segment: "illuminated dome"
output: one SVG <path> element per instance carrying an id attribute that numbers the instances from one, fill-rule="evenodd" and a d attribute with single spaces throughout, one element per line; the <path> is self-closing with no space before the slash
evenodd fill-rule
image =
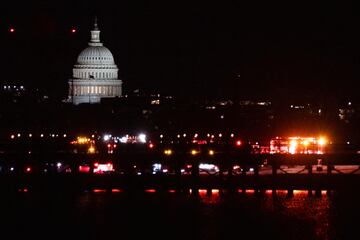
<path id="1" fill-rule="evenodd" d="M 94 65 L 115 64 L 113 56 L 109 49 L 103 46 L 89 46 L 89 47 L 83 50 L 79 55 L 77 59 L 77 64 L 86 65 Z"/>
<path id="2" fill-rule="evenodd" d="M 96 18 L 94 27 L 91 31 L 91 39 L 88 44 L 89 46 L 82 51 L 79 55 L 73 69 L 73 78 L 69 80 L 69 94 L 68 101 L 70 101 L 77 105 L 81 103 L 99 103 L 102 98 L 120 97 L 122 93 L 122 81 L 118 79 L 118 69 L 112 54 L 108 48 L 104 47 L 100 40 L 100 31 L 98 28 Z"/>

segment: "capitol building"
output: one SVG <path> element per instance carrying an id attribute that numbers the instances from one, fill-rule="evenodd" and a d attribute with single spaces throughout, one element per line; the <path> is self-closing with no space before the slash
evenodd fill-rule
<path id="1" fill-rule="evenodd" d="M 69 92 L 68 101 L 76 105 L 83 103 L 100 103 L 101 98 L 107 98 L 120 97 L 122 94 L 122 81 L 118 79 L 118 69 L 112 54 L 108 48 L 104 47 L 100 40 L 100 31 L 98 27 L 96 19 L 95 20 L 93 30 L 91 30 L 91 39 L 88 44 L 89 46 L 82 51 L 79 55 L 73 69 L 73 78 L 68 81 L 69 87 Z"/>

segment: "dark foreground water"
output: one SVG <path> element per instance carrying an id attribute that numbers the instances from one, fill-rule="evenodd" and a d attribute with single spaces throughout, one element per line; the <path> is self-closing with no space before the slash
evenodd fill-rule
<path id="1" fill-rule="evenodd" d="M 193 198 L 188 195 L 178 195 L 174 193 L 159 194 L 150 192 L 131 194 L 123 192 L 108 193 L 104 192 L 64 193 L 34 193 L 29 191 L 12 194 L 2 194 L 0 202 L 0 239 L 135 239 L 139 238 L 148 239 L 319 239 L 359 239 L 360 196 L 352 193 L 343 194 L 339 193 L 328 196 L 324 194 L 320 197 L 313 196 L 309 197 L 306 191 L 295 192 L 293 197 L 287 197 L 285 190 L 280 192 L 275 196 L 269 192 L 257 197 L 252 193 L 221 196 L 216 190 L 211 197 L 201 191 L 200 198 Z"/>

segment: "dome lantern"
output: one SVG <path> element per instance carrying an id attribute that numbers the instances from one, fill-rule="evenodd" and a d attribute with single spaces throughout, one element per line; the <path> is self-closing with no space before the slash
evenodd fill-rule
<path id="1" fill-rule="evenodd" d="M 100 31 L 98 27 L 97 20 L 97 19 L 95 16 L 94 27 L 91 31 L 91 39 L 89 43 L 89 46 L 100 46 L 104 45 L 100 42 Z"/>

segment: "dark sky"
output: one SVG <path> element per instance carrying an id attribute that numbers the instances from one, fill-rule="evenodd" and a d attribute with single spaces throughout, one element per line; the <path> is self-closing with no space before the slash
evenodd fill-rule
<path id="1" fill-rule="evenodd" d="M 79 52 L 87 46 L 94 15 L 98 15 L 102 41 L 112 52 L 119 69 L 119 74 L 124 83 L 125 94 L 137 88 L 149 91 L 184 96 L 219 97 L 279 97 L 286 98 L 290 96 L 328 98 L 345 98 L 358 95 L 360 41 L 359 30 L 360 15 L 357 8 L 351 4 L 340 1 L 336 4 L 327 3 L 322 5 L 304 1 L 291 1 L 291 5 L 272 1 L 266 4 L 249 0 L 247 4 L 237 1 L 225 1 L 194 3 L 183 1 L 79 1 L 75 2 L 57 1 L 32 1 L 32 3 L 13 2 L 1 8 L 0 23 L 2 49 L 1 58 L 2 73 L 1 82 L 21 81 L 30 86 L 43 86 L 52 94 L 59 96 L 66 95 L 67 80 L 71 75 L 73 65 Z M 14 26 L 17 31 L 11 35 L 8 31 L 9 26 Z M 76 34 L 71 34 L 70 29 L 74 26 L 79 30 Z"/>

